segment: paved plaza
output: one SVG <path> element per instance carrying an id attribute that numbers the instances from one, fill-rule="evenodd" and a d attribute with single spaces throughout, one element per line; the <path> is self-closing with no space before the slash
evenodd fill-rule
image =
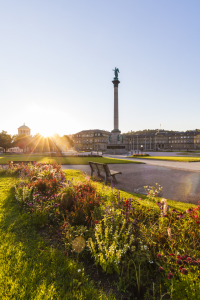
<path id="1" fill-rule="evenodd" d="M 155 161 L 142 159 L 138 159 L 138 161 L 144 161 L 146 164 L 110 164 L 108 165 L 111 170 L 121 171 L 123 175 L 116 175 L 117 180 L 116 187 L 120 189 L 128 192 L 139 193 L 144 193 L 144 185 L 155 186 L 155 183 L 157 183 L 163 187 L 163 191 L 162 196 L 169 199 L 174 200 L 190 203 L 197 204 L 200 197 L 200 162 L 187 163 L 183 162 L 161 161 Z M 90 169 L 89 165 L 62 165 L 63 169 L 79 169 L 85 172 L 90 176 Z M 112 156 L 118 158 L 127 158 L 124 156 Z"/>

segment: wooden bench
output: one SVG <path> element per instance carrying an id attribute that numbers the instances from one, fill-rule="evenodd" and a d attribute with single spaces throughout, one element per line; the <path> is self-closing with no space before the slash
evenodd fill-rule
<path id="1" fill-rule="evenodd" d="M 104 173 L 105 175 L 105 184 L 107 184 L 108 178 L 108 177 L 112 177 L 112 178 L 116 183 L 116 180 L 115 175 L 118 174 L 123 174 L 120 172 L 114 171 L 109 169 L 108 165 L 106 164 L 98 163 L 89 161 L 88 163 L 89 163 L 91 170 L 91 177 L 92 177 L 94 172 L 96 172 L 100 177 L 101 173 Z"/>

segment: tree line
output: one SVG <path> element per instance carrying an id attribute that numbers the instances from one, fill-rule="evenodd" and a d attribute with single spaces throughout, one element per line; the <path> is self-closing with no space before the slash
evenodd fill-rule
<path id="1" fill-rule="evenodd" d="M 3 130 L 0 134 L 0 148 L 2 148 L 3 152 L 7 152 L 9 148 L 18 147 L 24 151 L 22 152 L 60 152 L 65 151 L 72 148 L 74 145 L 74 143 L 71 138 L 67 135 L 65 135 L 61 137 L 57 134 L 51 137 L 43 137 L 42 135 L 38 134 L 37 134 L 33 136 L 28 136 L 24 134 L 18 135 L 12 135 L 7 133 L 7 132 Z"/>

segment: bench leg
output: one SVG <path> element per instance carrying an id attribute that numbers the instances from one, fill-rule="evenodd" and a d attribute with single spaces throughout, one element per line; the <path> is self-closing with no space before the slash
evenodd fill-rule
<path id="1" fill-rule="evenodd" d="M 108 178 L 106 172 L 105 174 L 105 186 L 107 184 L 107 180 Z"/>
<path id="2" fill-rule="evenodd" d="M 112 175 L 113 181 L 117 182 L 115 181 L 117 181 L 115 175 Z"/>
<path id="3" fill-rule="evenodd" d="M 93 175 L 93 170 L 91 170 L 91 178 Z"/>

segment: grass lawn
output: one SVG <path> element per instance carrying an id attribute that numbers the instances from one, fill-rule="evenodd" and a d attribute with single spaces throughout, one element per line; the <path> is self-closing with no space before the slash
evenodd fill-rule
<path id="1" fill-rule="evenodd" d="M 63 300 L 67 299 L 71 300 L 104 299 L 145 299 L 133 297 L 134 293 L 130 292 L 130 297 L 124 292 L 125 288 L 121 283 L 124 277 L 129 278 L 129 271 L 131 275 L 129 282 L 134 286 L 134 278 L 138 276 L 134 268 L 127 272 L 126 267 L 124 273 L 119 276 L 119 283 L 116 279 L 116 275 L 103 273 L 102 277 L 93 276 L 94 268 L 93 264 L 89 263 L 86 251 L 82 258 L 86 257 L 84 261 L 80 262 L 80 257 L 74 253 L 65 257 L 65 251 L 61 241 L 57 236 L 57 234 L 50 237 L 47 224 L 41 226 L 40 219 L 31 214 L 30 210 L 22 209 L 19 203 L 14 199 L 14 189 L 10 188 L 19 180 L 17 177 L 0 175 L 0 232 L 1 236 L 0 245 L 0 299 L 27 299 L 44 300 L 48 299 Z M 95 187 L 104 197 L 103 205 L 109 208 L 113 207 L 114 195 L 120 192 L 121 199 L 134 199 L 135 206 L 143 215 L 144 211 L 150 211 L 143 217 L 148 219 L 148 215 L 154 215 L 159 209 L 156 203 L 143 195 L 139 195 L 116 190 L 99 182 L 95 182 Z M 79 182 L 87 182 L 86 176 L 80 170 L 64 170 L 67 181 L 73 181 L 73 185 Z M 170 209 L 176 209 L 183 212 L 190 207 L 197 207 L 195 205 L 169 200 L 167 200 Z M 149 271 L 151 267 L 146 268 L 149 264 L 144 263 L 141 268 L 141 286 L 146 290 L 150 285 L 154 287 L 154 281 L 146 283 L 143 279 Z M 165 292 L 165 287 L 158 282 L 157 287 L 160 294 L 159 298 L 144 298 L 150 300 L 157 299 L 161 299 L 161 289 Z M 157 270 L 159 264 L 156 268 L 154 280 L 156 281 L 159 274 Z M 164 222 L 168 222 L 166 218 L 161 220 L 161 222 L 165 228 Z M 155 237 L 156 231 L 153 231 L 150 240 Z M 96 274 L 100 274 L 100 269 L 96 267 Z M 142 229 L 149 230 L 151 226 L 147 226 Z M 200 299 L 198 294 L 196 298 L 186 298 L 188 299 Z M 187 240 L 184 235 L 184 248 Z M 173 298 L 174 300 L 187 299 L 183 298 Z M 161 234 L 161 242 L 164 236 Z M 150 225 L 155 226 L 153 221 Z M 141 251 L 141 255 L 145 254 Z"/>
<path id="2" fill-rule="evenodd" d="M 44 238 L 42 239 L 38 231 L 29 214 L 23 213 L 14 199 L 14 194 L 9 190 L 16 180 L 13 176 L 11 177 L 0 176 L 0 237 L 0 299 L 10 300 L 11 299 L 21 299 L 25 300 L 34 299 L 54 299 L 58 300 L 69 299 L 115 299 L 112 295 L 107 295 L 100 290 L 95 288 L 93 283 L 85 273 L 83 265 L 78 260 L 78 256 L 74 259 L 66 257 L 64 252 L 57 247 L 46 242 Z"/>
<path id="3" fill-rule="evenodd" d="M 189 162 L 200 162 L 200 157 L 180 157 L 164 156 L 146 156 L 142 157 L 138 156 L 135 156 L 134 158 L 149 159 L 159 160 L 172 161 Z"/>
<path id="4" fill-rule="evenodd" d="M 0 156 L 0 164 L 8 164 L 9 161 L 35 161 L 45 163 L 49 163 L 55 162 L 62 165 L 64 164 L 71 165 L 87 165 L 89 160 L 90 161 L 109 164 L 120 164 L 135 163 L 139 163 L 133 161 L 121 159 L 108 158 L 100 157 L 51 157 L 32 155 L 15 155 L 17 156 L 11 155 L 2 156 L 4 155 Z"/>

